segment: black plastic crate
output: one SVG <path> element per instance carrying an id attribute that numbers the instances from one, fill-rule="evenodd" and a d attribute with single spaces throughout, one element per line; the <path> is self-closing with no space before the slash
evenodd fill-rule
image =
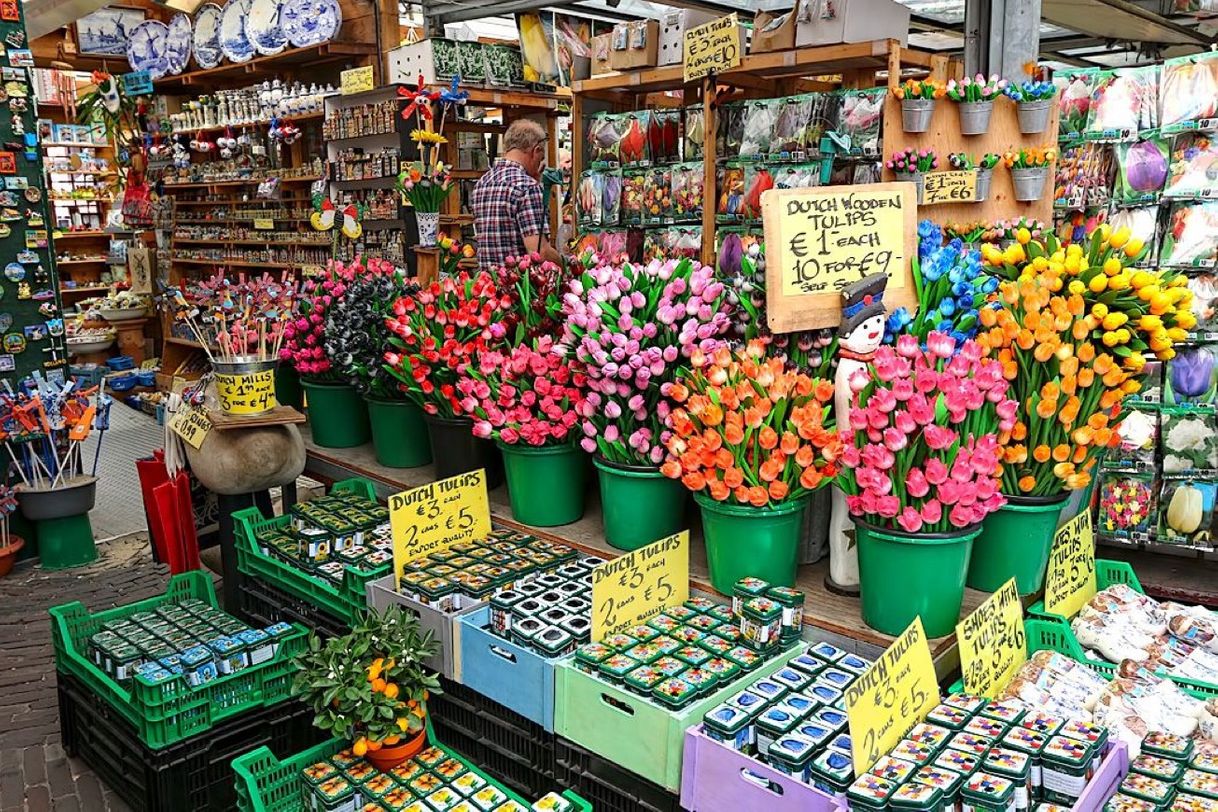
<path id="1" fill-rule="evenodd" d="M 447 706 L 442 703 L 441 709 L 453 713 L 453 724 L 475 734 L 476 738 L 493 747 L 510 758 L 517 760 L 530 769 L 549 776 L 553 775 L 554 747 L 555 735 L 524 716 L 472 689 L 449 680 L 442 680 L 443 695 L 436 698 L 450 700 Z"/>
<path id="2" fill-rule="evenodd" d="M 273 585 L 241 572 L 238 578 L 239 608 L 242 619 L 254 626 L 265 626 L 280 622 L 298 623 L 316 632 L 323 637 L 335 637 L 347 634 L 351 630 L 343 622 L 327 612 Z"/>
<path id="3" fill-rule="evenodd" d="M 313 711 L 295 699 L 244 714 L 167 748 L 152 751 L 141 742 L 133 726 L 70 674 L 57 673 L 61 733 L 65 752 L 88 763 L 104 782 L 137 812 L 168 812 L 175 810 L 230 810 L 236 807 L 235 777 L 231 765 L 233 759 L 265 744 L 279 757 L 288 757 L 325 739 L 324 732 L 313 727 Z"/>
<path id="4" fill-rule="evenodd" d="M 589 802 L 597 812 L 680 812 L 678 796 L 622 767 L 580 747 L 576 744 L 561 738 L 555 738 L 555 780 L 562 787 L 572 789 Z"/>

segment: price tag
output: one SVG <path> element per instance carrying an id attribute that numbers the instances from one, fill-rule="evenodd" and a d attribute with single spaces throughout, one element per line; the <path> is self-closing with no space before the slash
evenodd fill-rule
<path id="1" fill-rule="evenodd" d="M 373 66 L 366 66 L 342 71 L 340 75 L 340 91 L 343 96 L 367 91 L 374 89 Z"/>
<path id="2" fill-rule="evenodd" d="M 846 703 L 850 734 L 853 744 L 853 765 L 856 775 L 865 773 L 939 703 L 940 696 L 932 658 L 922 623 L 919 616 L 862 676 L 846 689 Z"/>
<path id="3" fill-rule="evenodd" d="M 189 408 L 174 413 L 169 419 L 167 424 L 171 431 L 175 433 L 196 450 L 201 448 L 206 437 L 212 428 L 211 422 L 201 409 Z"/>
<path id="4" fill-rule="evenodd" d="M 446 549 L 453 544 L 483 538 L 491 531 L 485 470 L 479 469 L 394 495 L 389 500 L 390 515 L 394 550 L 394 570 L 398 584 L 405 564 L 412 560 Z"/>
<path id="5" fill-rule="evenodd" d="M 275 408 L 278 404 L 275 397 L 274 370 L 266 370 L 252 373 L 227 374 L 215 373 L 217 396 L 223 411 L 236 415 L 247 415 L 260 414 Z"/>
<path id="6" fill-rule="evenodd" d="M 600 641 L 605 637 L 644 622 L 669 607 L 684 603 L 689 598 L 689 532 L 681 531 L 599 565 L 592 570 L 592 641 Z"/>
<path id="7" fill-rule="evenodd" d="M 146 95 L 153 93 L 153 85 L 149 71 L 143 70 L 120 75 L 120 82 L 126 94 L 131 96 Z"/>
<path id="8" fill-rule="evenodd" d="M 971 202 L 976 199 L 976 188 L 977 172 L 973 170 L 932 172 L 924 174 L 924 185 L 922 205 Z"/>
<path id="9" fill-rule="evenodd" d="M 1027 658 L 1022 606 L 1014 577 L 1013 577 L 956 626 L 965 691 L 972 694 L 994 698 L 1007 684 Z"/>
<path id="10" fill-rule="evenodd" d="M 1095 566 L 1094 543 L 1090 511 L 1085 510 L 1058 529 L 1056 533 L 1046 575 L 1044 600 L 1046 612 L 1071 618 L 1097 593 Z"/>
<path id="11" fill-rule="evenodd" d="M 255 218 L 253 221 L 253 228 L 257 230 L 274 230 L 274 220 L 270 218 Z"/>
<path id="12" fill-rule="evenodd" d="M 742 33 L 736 13 L 732 14 L 686 30 L 683 42 L 683 65 L 684 81 L 688 83 L 708 75 L 721 73 L 741 65 Z"/>

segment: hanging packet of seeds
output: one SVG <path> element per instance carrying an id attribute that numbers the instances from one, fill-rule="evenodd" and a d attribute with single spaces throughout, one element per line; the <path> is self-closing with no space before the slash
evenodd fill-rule
<path id="1" fill-rule="evenodd" d="M 1158 121 L 1158 65 L 1151 70 L 1140 68 L 1125 68 L 1101 72 L 1094 86 L 1085 136 L 1089 140 L 1113 142 L 1135 140 L 1140 132 L 1155 129 Z"/>
<path id="2" fill-rule="evenodd" d="M 704 147 L 705 127 L 704 108 L 700 105 L 684 108 L 683 151 L 683 160 L 689 161 L 700 160 L 703 156 Z"/>
<path id="3" fill-rule="evenodd" d="M 622 133 L 619 147 L 622 165 L 624 168 L 645 167 L 651 164 L 647 135 L 647 129 L 650 115 L 649 111 L 644 110 L 622 114 Z"/>
<path id="4" fill-rule="evenodd" d="M 776 100 L 777 112 L 770 141 L 769 161 L 798 162 L 806 160 L 808 153 L 807 137 L 808 122 L 812 107 L 812 98 L 808 95 L 787 97 Z"/>
<path id="5" fill-rule="evenodd" d="M 743 201 L 745 189 L 745 169 L 740 163 L 729 162 L 718 169 L 718 182 L 717 187 L 719 191 L 716 218 L 717 222 L 731 223 L 743 220 Z"/>
<path id="6" fill-rule="evenodd" d="M 1168 174 L 1169 152 L 1167 139 L 1153 137 L 1115 145 L 1114 150 L 1117 166 L 1113 195 L 1113 200 L 1119 204 L 1143 204 L 1157 200 L 1164 187 Z"/>
<path id="7" fill-rule="evenodd" d="M 1173 199 L 1200 199 L 1218 197 L 1218 141 L 1212 133 L 1189 132 L 1176 136 L 1172 145 L 1170 161 L 1163 197 Z"/>
<path id="8" fill-rule="evenodd" d="M 598 251 L 601 257 L 613 262 L 627 252 L 627 230 L 619 228 L 601 230 L 599 237 L 599 246 Z"/>
<path id="9" fill-rule="evenodd" d="M 1161 416 L 1161 428 L 1163 453 L 1162 470 L 1164 474 L 1206 476 L 1218 475 L 1218 416 L 1212 408 L 1196 409 L 1181 407 L 1164 407 Z M 1121 422 L 1123 439 L 1126 418 Z"/>
<path id="10" fill-rule="evenodd" d="M 615 226 L 620 224 L 623 175 L 621 170 L 612 170 L 604 173 L 602 179 L 601 225 L 606 226 Z"/>
<path id="11" fill-rule="evenodd" d="M 663 260 L 667 258 L 665 253 L 665 243 L 668 231 L 664 228 L 648 228 L 643 231 L 644 237 L 641 262 L 646 263 L 653 259 Z"/>
<path id="12" fill-rule="evenodd" d="M 1058 90 L 1059 124 L 1059 139 L 1064 140 L 1081 138 L 1087 129 L 1093 91 L 1100 74 L 1100 68 L 1086 68 L 1084 69 L 1071 69 L 1055 72 L 1053 81 Z"/>
<path id="13" fill-rule="evenodd" d="M 1156 493 L 1153 472 L 1101 471 L 1097 486 L 1097 509 L 1096 532 L 1100 537 L 1129 542 L 1148 541 L 1153 537 L 1158 517 Z"/>
<path id="14" fill-rule="evenodd" d="M 1163 65 L 1161 80 L 1161 110 L 1160 127 L 1165 134 L 1195 129 L 1214 129 L 1218 115 L 1218 54 L 1211 52 L 1203 53 L 1166 60 Z"/>
<path id="15" fill-rule="evenodd" d="M 742 217 L 747 221 L 760 220 L 762 212 L 761 203 L 761 198 L 764 193 L 774 187 L 774 181 L 769 166 L 757 164 L 746 164 L 745 169 L 745 175 L 744 180 L 745 188 L 741 211 Z"/>
<path id="16" fill-rule="evenodd" d="M 799 163 L 772 167 L 771 172 L 774 182 L 774 188 L 779 189 L 810 188 L 819 186 L 820 172 L 819 164 Z"/>
<path id="17" fill-rule="evenodd" d="M 769 153 L 773 128 L 777 117 L 777 99 L 747 101 L 744 105 L 744 122 L 738 156 L 741 161 L 757 161 L 766 159 Z"/>
<path id="18" fill-rule="evenodd" d="M 1103 458 L 1102 464 L 1104 468 L 1127 470 L 1154 470 L 1155 451 L 1159 441 L 1160 414 L 1157 408 L 1149 406 L 1141 406 L 1130 410 L 1120 423 L 1117 431 L 1119 440 L 1117 445 L 1108 449 Z"/>
<path id="19" fill-rule="evenodd" d="M 668 257 L 687 258 L 695 260 L 699 259 L 701 254 L 702 230 L 700 226 L 673 226 L 666 229 L 665 240 L 665 249 Z"/>
<path id="20" fill-rule="evenodd" d="M 1218 275 L 1209 272 L 1192 274 L 1188 278 L 1188 288 L 1193 295 L 1191 309 L 1198 322 L 1190 333 L 1194 340 L 1218 341 Z"/>
<path id="21" fill-rule="evenodd" d="M 662 224 L 671 222 L 672 214 L 671 181 L 670 167 L 654 167 L 645 173 L 643 197 L 643 216 L 645 224 Z"/>
<path id="22" fill-rule="evenodd" d="M 673 220 L 679 222 L 700 221 L 702 216 L 704 177 L 704 164 L 698 161 L 676 164 L 671 169 L 671 195 Z"/>
<path id="23" fill-rule="evenodd" d="M 1213 268 L 1218 260 L 1218 201 L 1200 202 L 1177 202 L 1170 207 L 1167 223 L 1163 231 L 1160 266 L 1174 268 Z M 1114 217 L 1113 228 L 1117 227 Z"/>
<path id="24" fill-rule="evenodd" d="M 840 121 L 837 129 L 838 133 L 850 139 L 849 155 L 853 156 L 876 157 L 880 155 L 880 139 L 884 102 L 888 91 L 885 87 L 868 89 L 839 91 L 842 100 Z"/>
<path id="25" fill-rule="evenodd" d="M 821 141 L 826 133 L 837 129 L 843 101 L 841 95 L 835 92 L 820 92 L 810 94 L 810 107 L 807 128 L 804 140 L 810 160 L 821 155 Z"/>
<path id="26" fill-rule="evenodd" d="M 644 221 L 643 210 L 647 170 L 625 170 L 623 172 L 621 214 L 622 223 L 626 225 L 641 225 Z"/>
<path id="27" fill-rule="evenodd" d="M 590 118 L 587 131 L 587 141 L 589 166 L 595 168 L 606 168 L 619 166 L 621 162 L 620 149 L 622 117 L 618 115 L 603 113 Z"/>
<path id="28" fill-rule="evenodd" d="M 745 114 L 745 102 L 731 102 L 721 106 L 718 119 L 717 142 L 717 155 L 728 158 L 739 155 L 744 128 Z"/>
<path id="29" fill-rule="evenodd" d="M 1215 497 L 1218 493 L 1218 484 L 1212 480 L 1194 479 L 1164 479 L 1158 501 L 1158 524 L 1156 538 L 1158 542 L 1206 550 L 1213 549 L 1213 526 Z"/>
<path id="30" fill-rule="evenodd" d="M 1166 406 L 1203 406 L 1213 408 L 1216 402 L 1215 395 L 1218 390 L 1218 345 L 1199 344 L 1178 347 L 1174 356 L 1166 362 L 1163 401 Z"/>
<path id="31" fill-rule="evenodd" d="M 575 203 L 580 222 L 590 225 L 597 225 L 601 224 L 604 177 L 602 171 L 588 170 L 581 174 L 580 180 L 577 186 Z"/>
<path id="32" fill-rule="evenodd" d="M 1107 221 L 1114 231 L 1123 227 L 1128 229 L 1132 236 L 1142 240 L 1144 247 L 1143 254 L 1134 264 L 1139 267 L 1148 267 L 1157 265 L 1159 258 L 1159 234 L 1160 206 L 1156 205 L 1143 206 L 1117 209 L 1107 216 Z"/>
<path id="33" fill-rule="evenodd" d="M 649 115 L 648 132 L 648 142 L 652 163 L 657 164 L 666 164 L 680 161 L 680 131 L 682 112 L 676 109 L 653 110 Z"/>

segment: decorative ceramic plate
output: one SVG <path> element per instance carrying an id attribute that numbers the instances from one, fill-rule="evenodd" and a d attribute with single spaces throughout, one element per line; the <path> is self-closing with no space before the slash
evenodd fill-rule
<path id="1" fill-rule="evenodd" d="M 179 74 L 184 71 L 189 61 L 192 50 L 193 31 L 190 17 L 184 13 L 178 13 L 171 20 L 168 27 L 168 34 L 166 42 L 166 57 L 170 74 Z"/>
<path id="2" fill-rule="evenodd" d="M 5 278 L 12 282 L 17 282 L 21 281 L 25 278 L 26 274 L 25 268 L 21 264 L 15 263 L 8 263 L 4 269 L 4 274 Z"/>
<path id="3" fill-rule="evenodd" d="M 222 8 L 214 3 L 205 3 L 196 11 L 193 28 L 193 48 L 195 60 L 199 67 L 204 69 L 213 68 L 219 65 L 223 56 L 219 43 Z"/>
<path id="4" fill-rule="evenodd" d="M 281 19 L 283 28 L 293 47 L 306 47 L 329 42 L 338 34 L 342 24 L 342 13 L 338 0 L 287 0 L 283 8 Z"/>
<path id="5" fill-rule="evenodd" d="M 245 34 L 245 20 L 248 13 L 249 0 L 230 0 L 223 10 L 220 27 L 220 48 L 225 57 L 235 63 L 245 62 L 252 58 L 255 50 Z"/>
<path id="6" fill-rule="evenodd" d="M 281 13 L 284 0 L 250 0 L 250 7 L 245 23 L 246 36 L 260 55 L 274 55 L 284 50 L 288 44 L 288 38 L 281 25 Z"/>
<path id="7" fill-rule="evenodd" d="M 153 81 L 159 79 L 167 74 L 169 66 L 166 56 L 166 47 L 169 29 L 164 23 L 154 20 L 145 20 L 133 28 L 129 35 L 127 50 L 128 61 L 133 71 L 147 71 Z"/>

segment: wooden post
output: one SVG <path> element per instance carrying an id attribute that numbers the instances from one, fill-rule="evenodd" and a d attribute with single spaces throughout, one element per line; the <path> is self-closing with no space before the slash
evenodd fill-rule
<path id="1" fill-rule="evenodd" d="M 416 280 L 421 287 L 425 287 L 438 280 L 439 276 L 439 249 L 415 246 L 417 266 Z"/>
<path id="2" fill-rule="evenodd" d="M 546 118 L 547 148 L 547 165 L 551 167 L 558 167 L 558 144 L 557 115 L 547 113 Z M 557 243 L 561 214 L 561 188 L 556 196 L 553 189 L 545 202 L 550 212 L 550 242 L 561 250 Z"/>
<path id="3" fill-rule="evenodd" d="M 573 95 L 571 105 L 572 149 L 572 162 L 571 166 L 572 184 L 570 191 L 570 199 L 574 201 L 574 189 L 577 188 L 584 165 L 584 147 L 585 131 L 583 119 L 583 96 L 577 89 Z M 572 225 L 572 233 L 577 235 L 579 231 L 578 216 L 578 206 L 573 205 L 571 209 Z"/>
<path id="4" fill-rule="evenodd" d="M 716 158 L 717 130 L 715 101 L 716 81 L 713 74 L 703 78 L 702 86 L 702 102 L 704 119 L 703 154 L 704 178 L 702 223 L 702 243 L 701 260 L 703 264 L 713 265 L 715 261 L 715 235 L 716 209 L 718 197 L 716 193 Z"/>

